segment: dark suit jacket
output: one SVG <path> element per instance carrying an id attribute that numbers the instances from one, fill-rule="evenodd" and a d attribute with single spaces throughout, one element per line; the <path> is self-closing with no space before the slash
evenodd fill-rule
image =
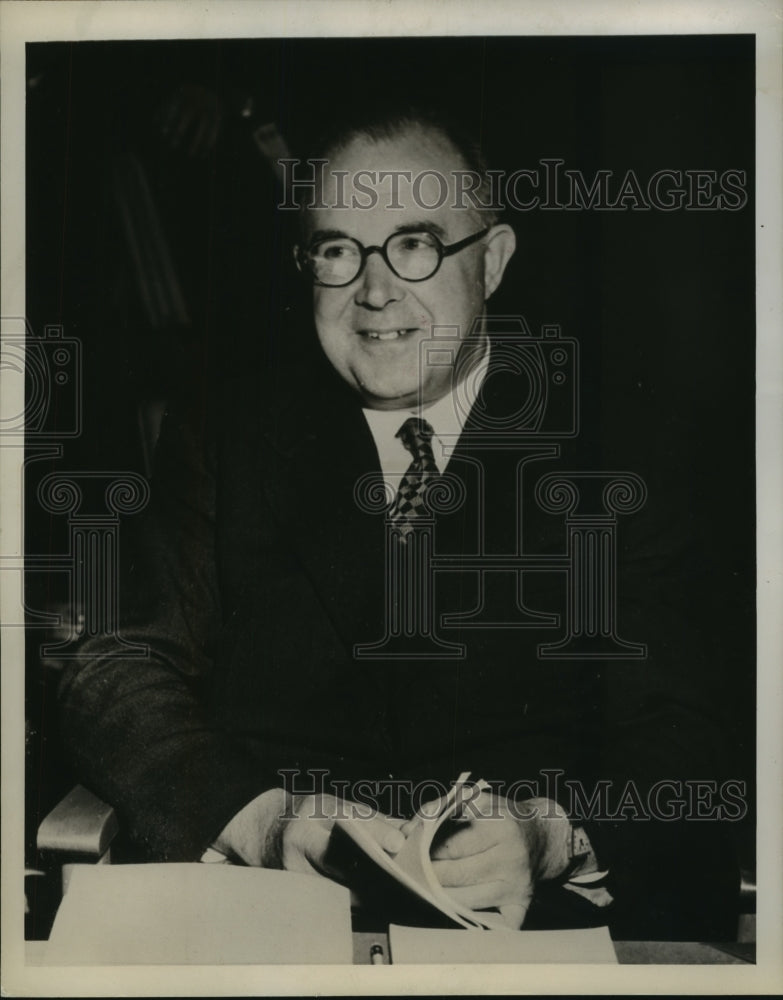
<path id="1" fill-rule="evenodd" d="M 148 658 L 123 658 L 111 637 L 88 638 L 61 686 L 63 736 L 82 779 L 116 807 L 133 840 L 153 859 L 195 860 L 237 810 L 262 791 L 281 784 L 280 769 L 327 769 L 329 780 L 426 779 L 448 784 L 461 770 L 507 785 L 558 770 L 590 791 L 598 778 L 612 782 L 614 796 L 632 779 L 642 799 L 654 781 L 720 778 L 719 740 L 703 685 L 711 653 L 687 622 L 685 594 L 691 584 L 666 571 L 683 539 L 677 521 L 652 497 L 647 509 L 621 525 L 620 627 L 626 638 L 650 645 L 646 661 L 556 661 L 536 658 L 536 645 L 558 637 L 549 629 L 448 629 L 443 638 L 466 644 L 464 659 L 370 661 L 353 656 L 354 645 L 381 639 L 384 623 L 384 519 L 357 507 L 353 487 L 360 476 L 378 468 L 377 453 L 357 400 L 323 361 L 304 371 L 261 378 L 254 369 L 236 372 L 212 399 L 169 412 L 158 449 L 151 508 L 123 538 L 123 638 L 150 645 Z M 665 823 L 621 817 L 587 824 L 601 861 L 611 868 L 617 932 L 640 937 L 719 937 L 729 932 L 735 872 L 713 823 Z M 520 456 L 511 449 L 487 451 L 462 439 L 449 468 L 466 484 L 464 506 L 436 521 L 435 551 L 452 554 L 477 552 L 478 461 L 484 469 L 486 551 L 507 552 L 515 546 L 518 503 L 513 485 Z M 564 552 L 563 522 L 539 511 L 531 499 L 534 479 L 559 465 L 543 461 L 526 473 L 526 552 Z M 437 614 L 475 609 L 478 597 L 476 572 L 439 573 L 436 596 Z M 563 611 L 565 589 L 561 573 L 525 574 L 523 602 L 537 611 Z M 498 621 L 515 612 L 517 596 L 508 578 L 487 594 Z M 521 389 L 511 379 L 487 387 L 486 405 L 501 412 Z M 313 780 L 302 774 L 296 785 L 304 791 Z M 567 464 L 578 467 L 579 451 L 573 448 Z"/>

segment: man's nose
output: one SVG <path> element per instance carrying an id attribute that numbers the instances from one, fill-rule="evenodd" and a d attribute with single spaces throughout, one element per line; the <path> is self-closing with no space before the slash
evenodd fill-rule
<path id="1" fill-rule="evenodd" d="M 356 304 L 368 308 L 378 310 L 393 302 L 398 301 L 403 297 L 404 291 L 401 281 L 389 267 L 380 252 L 373 252 L 367 258 L 355 296 Z"/>

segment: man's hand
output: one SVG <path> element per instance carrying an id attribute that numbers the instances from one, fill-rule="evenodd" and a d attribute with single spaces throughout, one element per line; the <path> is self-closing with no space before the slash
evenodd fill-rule
<path id="1" fill-rule="evenodd" d="M 387 817 L 379 813 L 371 813 L 371 808 L 327 795 L 292 796 L 279 789 L 273 789 L 257 797 L 235 815 L 216 840 L 215 847 L 229 856 L 237 857 L 249 865 L 282 869 L 296 872 L 317 874 L 343 882 L 349 881 L 331 848 L 335 818 L 357 816 L 373 826 L 371 832 L 382 848 L 394 855 L 401 847 L 405 838 L 400 831 L 403 821 Z"/>
<path id="2" fill-rule="evenodd" d="M 391 854 L 395 854 L 403 845 L 405 838 L 400 831 L 403 821 L 385 816 L 377 812 L 370 814 L 370 808 L 328 795 L 295 797 L 293 805 L 294 816 L 283 821 L 278 833 L 281 867 L 286 870 L 319 874 L 345 882 L 347 876 L 334 852 L 330 850 L 335 819 L 339 817 L 357 817 L 370 825 L 369 832 L 382 848 Z"/>
<path id="3" fill-rule="evenodd" d="M 564 811 L 555 802 L 538 798 L 515 804 L 484 791 L 466 805 L 464 818 L 451 824 L 444 839 L 432 850 L 433 868 L 441 884 L 456 901 L 472 909 L 498 908 L 505 923 L 514 928 L 521 927 L 538 881 L 558 877 L 568 865 L 568 848 L 571 832 L 570 823 Z M 402 833 L 408 835 L 408 825 L 402 827 Z"/>

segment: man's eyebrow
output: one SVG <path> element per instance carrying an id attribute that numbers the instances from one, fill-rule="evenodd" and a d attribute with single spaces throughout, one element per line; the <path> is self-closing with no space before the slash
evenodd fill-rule
<path id="1" fill-rule="evenodd" d="M 428 220 L 423 220 L 399 225 L 392 230 L 392 234 L 400 234 L 422 232 L 429 232 L 442 240 L 446 238 L 446 233 L 442 226 Z M 308 241 L 309 246 L 326 239 L 352 238 L 345 232 L 338 229 L 317 229 L 311 235 Z"/>
<path id="2" fill-rule="evenodd" d="M 401 224 L 395 227 L 394 233 L 412 233 L 425 231 L 442 239 L 446 238 L 446 232 L 442 226 L 429 220 L 423 220 L 416 222 Z"/>
<path id="3" fill-rule="evenodd" d="M 343 231 L 335 229 L 318 229 L 311 234 L 308 242 L 311 244 L 325 239 L 342 238 L 347 238 L 347 234 Z"/>

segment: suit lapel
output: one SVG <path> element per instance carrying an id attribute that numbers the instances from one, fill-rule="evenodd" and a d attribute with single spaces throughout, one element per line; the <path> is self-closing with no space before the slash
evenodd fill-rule
<path id="1" fill-rule="evenodd" d="M 359 508 L 354 489 L 363 476 L 380 474 L 376 448 L 356 397 L 324 366 L 313 380 L 311 393 L 303 392 L 306 402 L 289 398 L 278 407 L 264 436 L 274 454 L 265 483 L 266 494 L 331 618 L 351 653 L 353 643 L 363 641 L 369 633 L 375 640 L 383 607 L 384 523 L 383 512 L 370 513 Z"/>

